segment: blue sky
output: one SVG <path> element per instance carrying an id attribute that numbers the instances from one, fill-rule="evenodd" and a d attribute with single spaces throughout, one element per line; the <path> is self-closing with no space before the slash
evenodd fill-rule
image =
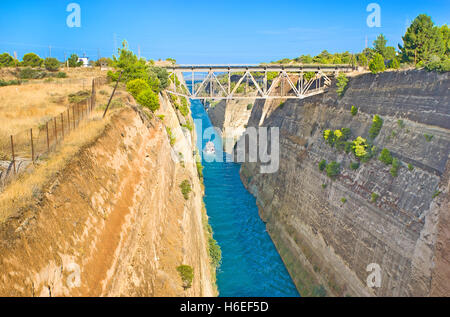
<path id="1" fill-rule="evenodd" d="M 160 1 L 120 0 L 52 0 L 28 1 L 3 1 L 0 10 L 0 52 L 17 52 L 19 59 L 27 52 L 34 51 L 44 58 L 50 54 L 48 46 L 52 45 L 52 55 L 62 60 L 65 54 L 75 53 L 97 59 L 99 50 L 101 56 L 110 56 L 114 53 L 115 37 L 118 46 L 125 38 L 135 53 L 140 45 L 142 57 L 157 59 L 171 57 L 182 63 L 256 63 L 276 60 L 286 57 L 292 58 L 304 54 L 316 55 L 325 49 L 331 52 L 345 51 L 358 52 L 364 48 L 366 35 L 370 46 L 379 33 L 385 34 L 389 41 L 389 45 L 397 46 L 408 25 L 418 14 L 425 13 L 431 16 L 437 25 L 448 24 L 450 20 L 450 0 L 400 0 L 340 1 L 332 0 L 304 1 L 226 0 L 192 1 L 170 0 Z M 73 1 L 81 6 L 81 28 L 69 28 L 66 24 L 68 13 L 65 8 Z M 366 21 L 369 14 L 366 10 L 367 5 L 374 2 L 381 6 L 381 28 L 368 28 Z"/>

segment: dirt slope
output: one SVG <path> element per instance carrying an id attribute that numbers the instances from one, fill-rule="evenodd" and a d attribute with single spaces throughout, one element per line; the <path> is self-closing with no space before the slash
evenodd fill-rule
<path id="1" fill-rule="evenodd" d="M 0 296 L 213 296 L 214 291 L 202 222 L 201 207 L 202 191 L 193 163 L 183 169 L 176 160 L 164 126 L 159 119 L 150 120 L 134 110 L 126 108 L 114 116 L 111 123 L 97 141 L 81 150 L 77 158 L 68 164 L 41 197 L 37 197 L 31 206 L 0 226 Z M 182 264 L 191 265 L 194 269 L 193 287 L 185 291 L 176 267 Z M 194 187 L 188 202 L 183 198 L 179 186 L 184 179 L 189 179 Z"/>

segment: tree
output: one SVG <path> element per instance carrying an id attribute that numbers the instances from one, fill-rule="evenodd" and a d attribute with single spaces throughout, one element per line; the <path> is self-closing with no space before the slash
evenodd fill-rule
<path id="1" fill-rule="evenodd" d="M 45 59 L 44 64 L 45 68 L 49 71 L 58 71 L 60 64 L 60 62 L 55 58 L 50 58 L 50 57 Z"/>
<path id="2" fill-rule="evenodd" d="M 150 89 L 150 87 L 146 81 L 144 79 L 138 78 L 139 79 L 135 79 L 128 82 L 126 86 L 128 92 L 135 98 L 143 91 Z"/>
<path id="3" fill-rule="evenodd" d="M 153 112 L 159 109 L 160 106 L 159 101 L 158 95 L 150 89 L 147 89 L 143 91 L 137 96 L 137 102 L 142 106 L 147 108 Z"/>
<path id="4" fill-rule="evenodd" d="M 99 59 L 95 62 L 95 66 L 101 66 L 102 63 L 104 63 L 108 66 L 111 66 L 113 64 L 113 60 L 111 58 L 107 57 L 103 57 Z"/>
<path id="5" fill-rule="evenodd" d="M 4 54 L 0 54 L 0 67 L 10 67 L 14 66 L 14 58 L 7 53 L 2 53 Z"/>
<path id="6" fill-rule="evenodd" d="M 375 74 L 385 71 L 385 68 L 384 59 L 382 55 L 378 53 L 376 53 L 373 59 L 370 61 L 369 66 L 370 71 Z"/>
<path id="7" fill-rule="evenodd" d="M 389 64 L 389 68 L 395 69 L 399 69 L 400 67 L 400 63 L 398 59 L 399 58 L 393 58 L 390 62 Z"/>
<path id="8" fill-rule="evenodd" d="M 384 57 L 386 57 L 386 53 L 387 47 L 386 48 L 387 40 L 383 34 L 380 34 L 377 38 L 373 43 L 373 45 L 375 52 L 383 56 Z"/>
<path id="9" fill-rule="evenodd" d="M 82 61 L 78 61 L 79 59 L 78 55 L 77 54 L 73 54 L 69 57 L 68 61 L 69 67 L 79 67 L 83 65 L 83 63 Z"/>
<path id="10" fill-rule="evenodd" d="M 399 48 L 402 54 L 402 61 L 416 64 L 420 62 L 426 63 L 430 61 L 431 57 L 435 55 L 442 59 L 445 53 L 445 44 L 443 39 L 443 35 L 440 28 L 436 27 L 430 17 L 424 14 L 421 14 L 414 20 L 402 38 L 403 40 L 403 46 L 399 45 Z"/>
<path id="11" fill-rule="evenodd" d="M 33 67 L 39 67 L 42 65 L 43 61 L 37 54 L 33 53 L 28 53 L 23 56 L 22 66 Z"/>
<path id="12" fill-rule="evenodd" d="M 362 53 L 357 55 L 357 62 L 359 66 L 366 67 L 368 66 L 368 60 L 365 54 Z"/>
<path id="13" fill-rule="evenodd" d="M 447 25 L 443 25 L 440 30 L 442 30 L 441 31 L 443 38 L 445 50 L 445 54 L 449 59 L 450 55 L 450 29 Z"/>

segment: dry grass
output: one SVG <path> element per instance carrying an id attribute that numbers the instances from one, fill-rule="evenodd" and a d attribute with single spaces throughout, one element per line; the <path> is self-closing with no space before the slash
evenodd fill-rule
<path id="1" fill-rule="evenodd" d="M 81 90 L 91 90 L 92 79 L 101 75 L 97 71 L 89 70 L 75 70 L 70 72 L 70 78 L 66 79 L 61 79 L 50 82 L 34 82 L 30 84 L 15 86 L 0 87 L 0 138 L 9 137 L 9 135 L 34 127 L 47 121 L 51 118 L 66 110 L 69 104 L 67 96 L 72 93 L 75 93 Z"/>
<path id="2" fill-rule="evenodd" d="M 93 119 L 82 124 L 78 128 L 68 135 L 60 147 L 46 158 L 39 162 L 34 170 L 28 172 L 21 175 L 0 194 L 0 222 L 4 221 L 10 216 L 14 214 L 22 208 L 30 204 L 42 190 L 55 176 L 57 172 L 62 170 L 70 160 L 76 156 L 80 149 L 92 142 L 101 135 L 107 125 L 111 120 L 109 115 L 106 119 L 101 120 L 101 113 L 98 111 Z M 119 110 L 113 110 L 111 114 Z"/>

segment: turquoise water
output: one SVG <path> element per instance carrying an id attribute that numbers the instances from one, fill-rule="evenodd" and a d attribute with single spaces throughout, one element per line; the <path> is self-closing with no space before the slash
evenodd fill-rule
<path id="1" fill-rule="evenodd" d="M 275 247 L 266 230 L 265 225 L 259 217 L 255 199 L 245 188 L 240 179 L 239 173 L 240 165 L 233 163 L 227 163 L 224 158 L 223 162 L 207 162 L 203 159 L 204 173 L 205 195 L 204 200 L 215 238 L 222 249 L 222 264 L 217 273 L 217 282 L 220 296 L 229 297 L 293 297 L 299 295 Z M 202 140 L 203 130 L 212 126 L 209 118 L 200 101 L 192 100 L 192 115 L 195 120 L 202 120 L 196 122 L 198 141 L 197 147 L 201 150 L 209 139 Z M 216 134 L 211 138 L 217 150 L 222 148 L 220 136 Z"/>

